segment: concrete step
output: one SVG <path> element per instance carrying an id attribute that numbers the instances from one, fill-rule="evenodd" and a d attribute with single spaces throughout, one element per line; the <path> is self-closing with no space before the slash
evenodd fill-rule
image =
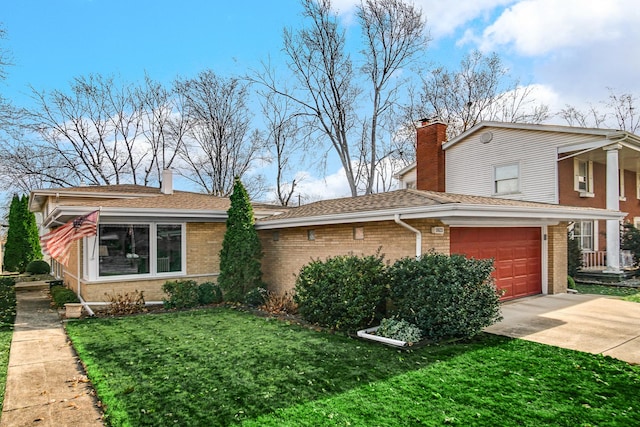
<path id="1" fill-rule="evenodd" d="M 31 281 L 29 282 L 17 282 L 15 285 L 16 292 L 26 291 L 47 290 L 49 289 L 49 284 L 45 281 Z"/>

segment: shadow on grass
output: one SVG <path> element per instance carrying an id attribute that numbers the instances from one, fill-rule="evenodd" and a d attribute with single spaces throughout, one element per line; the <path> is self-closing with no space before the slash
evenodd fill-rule
<path id="1" fill-rule="evenodd" d="M 146 315 L 115 319 L 95 319 L 67 323 L 68 332 L 106 409 L 106 415 L 111 425 L 227 425 L 243 423 L 250 425 L 414 425 L 424 424 L 495 425 L 579 425 L 584 419 L 600 425 L 613 416 L 631 413 L 628 397 L 640 393 L 638 373 L 619 361 L 497 336 L 482 334 L 471 340 L 404 351 L 336 334 L 318 332 L 277 320 L 261 318 L 225 307 L 166 314 Z M 608 401 L 593 397 L 606 395 Z"/>
<path id="2" fill-rule="evenodd" d="M 68 333 L 83 361 L 100 397 L 107 406 L 106 415 L 113 417 L 116 425 L 127 419 L 135 425 L 167 423 L 172 418 L 182 423 L 225 424 L 243 419 L 256 417 L 274 410 L 345 392 L 355 387 L 389 378 L 474 349 L 502 342 L 503 338 L 486 336 L 453 345 L 431 346 L 412 351 L 402 351 L 336 334 L 313 331 L 303 327 L 272 319 L 266 319 L 224 308 L 202 310 L 116 319 L 92 319 L 67 324 Z"/>

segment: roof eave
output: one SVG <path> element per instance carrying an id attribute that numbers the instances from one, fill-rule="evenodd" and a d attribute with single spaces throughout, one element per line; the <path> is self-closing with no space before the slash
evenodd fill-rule
<path id="1" fill-rule="evenodd" d="M 223 221 L 227 219 L 227 210 L 221 210 L 168 209 L 148 208 L 111 207 L 87 206 L 60 206 L 55 208 L 48 217 L 43 220 L 43 227 L 49 227 L 55 224 L 64 224 L 71 218 L 89 213 L 98 209 L 102 218 L 106 219 L 110 217 L 129 218 L 133 219 L 164 218 L 197 219 L 205 221 Z"/>
<path id="2" fill-rule="evenodd" d="M 622 220 L 626 214 L 622 212 L 597 209 L 589 209 L 554 207 L 548 208 L 542 207 L 487 205 L 461 204 L 451 204 L 391 209 L 332 215 L 323 215 L 307 217 L 275 219 L 256 223 L 256 228 L 260 230 L 350 223 L 382 221 L 393 220 L 398 213 L 404 219 L 439 219 L 446 223 L 447 219 L 464 218 L 474 219 L 487 218 L 544 221 L 552 222 L 578 220 Z"/>

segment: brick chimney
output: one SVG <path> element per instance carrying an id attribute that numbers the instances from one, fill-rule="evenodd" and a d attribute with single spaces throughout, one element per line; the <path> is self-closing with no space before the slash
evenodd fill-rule
<path id="1" fill-rule="evenodd" d="M 421 190 L 445 192 L 445 153 L 442 148 L 442 144 L 446 141 L 446 133 L 447 125 L 439 120 L 427 119 L 421 119 L 417 129 L 416 152 L 416 189 Z"/>

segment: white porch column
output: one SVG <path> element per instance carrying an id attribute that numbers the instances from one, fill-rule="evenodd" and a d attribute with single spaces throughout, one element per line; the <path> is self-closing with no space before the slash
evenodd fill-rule
<path id="1" fill-rule="evenodd" d="M 619 210 L 619 150 L 622 148 L 620 144 L 615 144 L 603 148 L 606 152 L 606 210 Z M 605 272 L 610 273 L 620 273 L 620 223 L 616 220 L 606 220 L 606 260 L 607 266 Z"/>

